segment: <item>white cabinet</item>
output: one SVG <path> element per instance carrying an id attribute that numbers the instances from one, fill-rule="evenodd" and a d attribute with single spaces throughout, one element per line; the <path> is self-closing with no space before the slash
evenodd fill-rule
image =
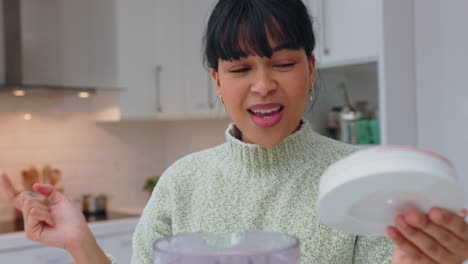
<path id="1" fill-rule="evenodd" d="M 217 103 L 214 89 L 208 69 L 205 69 L 202 62 L 201 43 L 204 28 L 210 7 L 214 0 L 195 1 L 191 0 L 138 0 L 134 1 L 118 0 L 107 3 L 115 6 L 115 18 L 116 22 L 112 30 L 116 30 L 118 86 L 126 89 L 120 96 L 118 104 L 118 115 L 111 116 L 110 121 L 114 119 L 121 120 L 154 119 L 158 120 L 221 117 L 226 116 Z"/>
<path id="2" fill-rule="evenodd" d="M 183 0 L 182 13 L 182 22 L 185 26 L 183 29 L 182 54 L 184 69 L 184 75 L 185 77 L 183 85 L 186 91 L 186 104 L 188 112 L 201 114 L 205 113 L 222 114 L 221 106 L 216 95 L 215 86 L 210 73 L 210 69 L 204 67 L 203 63 L 202 38 L 204 34 L 204 30 L 208 20 L 211 9 L 216 0 L 200 0 L 196 1 L 190 0 Z"/>
<path id="3" fill-rule="evenodd" d="M 317 41 L 316 54 L 319 67 L 324 68 L 377 61 L 380 52 L 382 11 L 380 0 L 357 0 L 353 1 L 333 0 L 305 0 L 308 6 L 315 23 L 314 27 Z"/>
<path id="4" fill-rule="evenodd" d="M 209 12 L 214 0 L 202 0 L 198 1 L 188 0 L 158 0 L 156 6 L 155 15 L 156 19 L 155 30 L 156 42 L 155 49 L 156 53 L 155 64 L 156 85 L 157 93 L 160 97 L 158 101 L 159 117 L 164 118 L 183 118 L 224 115 L 216 103 L 216 97 L 209 70 L 203 66 L 202 39 Z"/>
<path id="5" fill-rule="evenodd" d="M 152 11 L 155 17 L 154 31 L 155 43 L 153 49 L 155 53 L 154 62 L 151 68 L 155 75 L 156 84 L 152 86 L 157 89 L 157 94 L 161 98 L 156 98 L 158 104 L 157 108 L 159 114 L 166 114 L 181 115 L 186 112 L 185 95 L 185 82 L 188 78 L 185 74 L 185 69 L 187 62 L 184 61 L 183 53 L 184 41 L 192 42 L 184 37 L 184 23 L 182 14 L 183 1 L 177 0 L 158 0 Z"/>
<path id="6" fill-rule="evenodd" d="M 157 114 L 157 103 L 159 99 L 156 92 L 155 66 L 156 66 L 156 21 L 155 13 L 157 1 L 145 0 L 128 1 L 126 0 L 109 1 L 109 6 L 115 5 L 115 23 L 110 29 L 116 31 L 117 60 L 118 86 L 126 89 L 119 94 L 120 99 L 117 103 L 119 112 L 118 120 L 122 119 L 151 118 Z"/>

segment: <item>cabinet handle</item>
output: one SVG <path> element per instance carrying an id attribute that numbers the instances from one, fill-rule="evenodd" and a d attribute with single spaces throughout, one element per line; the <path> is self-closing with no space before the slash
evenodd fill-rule
<path id="1" fill-rule="evenodd" d="M 212 81 L 211 75 L 209 70 L 208 72 L 208 86 L 207 84 L 208 90 L 208 105 L 210 109 L 213 109 L 214 107 L 214 102 L 212 94 L 213 90 Z"/>
<path id="2" fill-rule="evenodd" d="M 160 92 L 161 84 L 161 76 L 162 66 L 160 65 L 156 65 L 155 72 L 155 86 L 156 104 L 156 111 L 159 113 L 163 112 L 163 110 L 161 104 L 161 90 Z"/>
<path id="3" fill-rule="evenodd" d="M 321 18 L 322 26 L 322 35 L 323 51 L 324 55 L 328 56 L 330 53 L 330 51 L 328 45 L 326 30 L 326 5 L 325 7 L 326 0 L 321 0 L 320 2 L 321 8 L 320 7 L 321 13 L 322 20 Z"/>

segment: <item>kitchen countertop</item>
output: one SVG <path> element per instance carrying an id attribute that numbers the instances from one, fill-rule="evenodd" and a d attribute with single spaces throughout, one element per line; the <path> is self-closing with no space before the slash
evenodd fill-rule
<path id="1" fill-rule="evenodd" d="M 140 216 L 140 214 L 117 211 L 109 211 L 104 215 L 88 216 L 86 219 L 88 223 L 102 222 L 114 220 L 118 220 L 132 218 L 136 218 Z M 9 221 L 0 221 L 0 235 L 11 233 L 24 231 L 24 224 L 22 219 L 13 219 Z"/>
<path id="2" fill-rule="evenodd" d="M 113 241 L 113 238 L 119 239 L 122 235 L 130 238 L 139 220 L 139 216 L 129 216 L 125 214 L 115 219 L 110 219 L 90 222 L 89 225 L 91 231 L 96 238 L 98 242 L 106 239 Z M 50 247 L 40 243 L 29 240 L 26 236 L 24 232 L 16 231 L 12 231 L 12 232 L 0 234 L 0 257 L 3 254 L 17 254 L 14 252 L 25 252 L 29 250 L 39 250 L 43 249 L 50 253 Z M 70 263 L 68 262 L 52 262 L 55 263 Z M 34 262 L 26 262 L 29 263 L 36 263 Z M 59 252 L 55 251 L 53 252 L 57 253 Z"/>

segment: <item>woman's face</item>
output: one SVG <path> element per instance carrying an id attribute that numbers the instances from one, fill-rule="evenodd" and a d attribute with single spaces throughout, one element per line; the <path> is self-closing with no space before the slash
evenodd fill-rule
<path id="1" fill-rule="evenodd" d="M 242 141 L 259 145 L 265 147 L 270 147 L 279 143 L 299 128 L 299 124 L 308 102 L 315 78 L 315 59 L 313 55 L 309 60 L 303 48 L 298 50 L 282 48 L 283 45 L 272 45 L 274 52 L 271 58 L 254 55 L 237 60 L 229 61 L 219 60 L 218 71 L 212 70 L 212 75 L 216 82 L 217 95 L 222 97 L 226 109 L 233 121 L 242 133 Z"/>

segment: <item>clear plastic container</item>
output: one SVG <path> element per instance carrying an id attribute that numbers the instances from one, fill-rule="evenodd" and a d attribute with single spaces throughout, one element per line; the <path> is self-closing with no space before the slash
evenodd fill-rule
<path id="1" fill-rule="evenodd" d="M 193 233 L 178 235 L 157 241 L 154 245 L 154 250 L 155 264 L 294 264 L 299 263 L 299 242 L 296 237 L 282 233 L 255 231 L 239 231 L 230 233 Z"/>

